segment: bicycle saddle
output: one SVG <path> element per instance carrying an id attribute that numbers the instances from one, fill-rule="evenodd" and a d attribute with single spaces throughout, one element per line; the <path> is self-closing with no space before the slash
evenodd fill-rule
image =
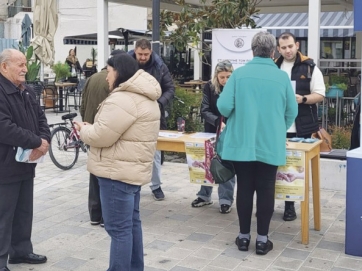
<path id="1" fill-rule="evenodd" d="M 62 118 L 62 120 L 73 119 L 77 116 L 77 113 L 71 113 L 64 115 L 60 118 Z"/>

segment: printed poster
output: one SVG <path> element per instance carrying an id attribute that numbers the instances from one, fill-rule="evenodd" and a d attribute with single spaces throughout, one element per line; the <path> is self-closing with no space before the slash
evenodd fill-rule
<path id="1" fill-rule="evenodd" d="M 195 184 L 212 186 L 216 185 L 211 179 L 211 181 L 205 178 L 206 174 L 206 169 L 207 167 L 205 161 L 205 139 L 198 142 L 185 142 L 186 157 L 189 170 L 190 178 L 190 182 Z"/>
<path id="2" fill-rule="evenodd" d="M 287 150 L 286 157 L 286 165 L 278 167 L 276 178 L 275 199 L 281 200 L 292 201 L 304 201 L 305 187 L 305 152 L 301 151 L 293 150 Z"/>
<path id="3" fill-rule="evenodd" d="M 253 53 L 251 47 L 251 41 L 255 34 L 261 31 L 266 31 L 266 29 L 248 29 L 242 28 L 244 29 L 212 29 L 212 71 L 214 71 L 216 64 L 224 60 L 229 60 L 232 64 L 234 69 L 243 66 L 253 58 Z"/>

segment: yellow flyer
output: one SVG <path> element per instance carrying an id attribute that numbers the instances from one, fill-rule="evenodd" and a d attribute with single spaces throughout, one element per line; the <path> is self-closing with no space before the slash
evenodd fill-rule
<path id="1" fill-rule="evenodd" d="M 199 142 L 185 142 L 186 157 L 189 170 L 190 178 L 190 182 L 192 183 L 211 186 L 215 185 L 214 183 L 209 180 L 208 181 L 205 177 L 205 143 L 205 139 L 204 139 Z"/>
<path id="2" fill-rule="evenodd" d="M 275 197 L 276 199 L 290 201 L 304 201 L 305 187 L 305 152 L 301 151 L 293 150 L 287 150 L 286 159 L 286 165 L 278 167 L 276 178 Z"/>

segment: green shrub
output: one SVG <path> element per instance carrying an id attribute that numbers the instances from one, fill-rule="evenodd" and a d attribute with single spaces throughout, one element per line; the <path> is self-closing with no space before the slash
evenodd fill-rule
<path id="1" fill-rule="evenodd" d="M 336 126 L 330 126 L 329 129 L 332 139 L 332 145 L 333 149 L 349 149 L 350 147 L 350 141 L 352 128 L 349 124 L 349 126 L 342 127 Z"/>
<path id="2" fill-rule="evenodd" d="M 59 61 L 51 67 L 53 71 L 56 75 L 56 81 L 58 81 L 62 79 L 64 79 L 70 76 L 71 75 L 70 70 L 70 68 L 68 64 L 67 63 L 63 63 Z"/>
<path id="3" fill-rule="evenodd" d="M 348 85 L 349 81 L 347 77 L 343 76 L 336 75 L 332 74 L 334 75 L 330 75 L 330 85 L 344 84 Z"/>
<path id="4" fill-rule="evenodd" d="M 185 120 L 185 132 L 194 132 L 203 131 L 203 124 L 199 116 L 199 112 L 202 99 L 202 92 L 198 93 L 188 92 L 181 88 L 176 88 L 175 95 L 178 99 L 175 98 L 171 107 L 170 110 L 167 110 L 169 113 L 167 124 L 169 130 L 177 130 L 177 118 L 182 116 Z M 183 103 L 177 100 L 180 99 Z"/>

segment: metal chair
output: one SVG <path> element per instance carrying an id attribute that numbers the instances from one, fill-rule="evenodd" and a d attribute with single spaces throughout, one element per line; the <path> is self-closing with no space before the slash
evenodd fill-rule
<path id="1" fill-rule="evenodd" d="M 44 84 L 40 81 L 33 81 L 31 82 L 27 80 L 26 85 L 32 88 L 35 93 L 36 97 L 36 100 L 44 110 L 43 105 L 41 97 L 42 97 L 44 88 Z"/>
<path id="2" fill-rule="evenodd" d="M 65 98 L 65 108 L 74 107 L 75 111 L 76 110 L 81 107 L 80 106 L 81 104 L 82 90 L 85 84 L 86 80 L 87 79 L 80 78 L 78 81 L 77 85 L 73 87 L 69 87 L 66 89 Z M 70 105 L 70 97 L 73 97 L 73 105 Z"/>

